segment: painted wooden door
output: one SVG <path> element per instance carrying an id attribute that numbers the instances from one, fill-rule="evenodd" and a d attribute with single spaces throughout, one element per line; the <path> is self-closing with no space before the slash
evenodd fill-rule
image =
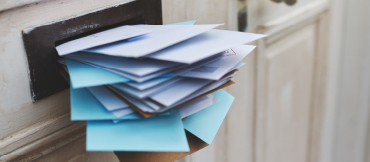
<path id="1" fill-rule="evenodd" d="M 236 30 L 237 23 L 236 18 L 240 9 L 247 5 L 248 21 L 247 31 L 268 34 L 267 38 L 255 42 L 257 49 L 243 61 L 248 64 L 240 70 L 235 78 L 236 84 L 226 90 L 237 98 L 219 131 L 212 145 L 196 153 L 181 160 L 182 162 L 221 161 L 272 162 L 302 162 L 317 161 L 319 156 L 323 114 L 325 106 L 327 58 L 327 37 L 329 1 L 325 0 L 300 0 L 293 6 L 288 6 L 284 3 L 278 4 L 268 1 L 250 0 L 246 1 L 220 0 L 216 3 L 204 1 L 196 1 L 186 0 L 181 20 L 199 19 L 198 23 L 218 23 L 222 20 L 228 25 L 223 27 L 230 30 Z M 209 3 L 210 7 L 198 11 L 197 6 L 204 6 L 204 3 Z M 171 14 L 164 14 L 165 20 L 173 21 Z M 221 11 L 214 15 L 212 9 Z M 224 14 L 230 15 L 225 18 Z"/>
<path id="2" fill-rule="evenodd" d="M 248 30 L 257 31 L 270 35 L 267 38 L 258 42 L 256 74 L 256 111 L 255 118 L 256 128 L 255 130 L 254 161 L 259 162 L 293 162 L 298 161 L 302 162 L 317 161 L 320 148 L 320 143 L 324 109 L 326 101 L 325 96 L 325 85 L 327 66 L 327 30 L 329 23 L 327 23 L 328 1 L 323 0 L 307 1 L 302 0 L 290 7 L 284 4 L 277 4 L 266 1 L 248 1 L 253 5 L 261 6 L 258 8 L 251 8 L 251 24 L 255 25 Z"/>

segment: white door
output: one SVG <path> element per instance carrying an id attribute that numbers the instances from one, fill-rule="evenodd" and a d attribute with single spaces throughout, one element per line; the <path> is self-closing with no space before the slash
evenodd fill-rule
<path id="1" fill-rule="evenodd" d="M 226 161 L 267 162 L 304 162 L 317 161 L 319 156 L 323 116 L 326 100 L 327 59 L 328 32 L 329 22 L 328 24 L 329 0 L 300 0 L 293 6 L 289 6 L 283 3 L 278 4 L 267 0 L 263 1 L 258 0 L 238 1 L 234 0 L 202 1 L 188 0 L 177 6 L 177 1 L 167 0 L 169 5 L 176 5 L 176 12 L 180 10 L 182 14 L 177 15 L 173 10 L 164 8 L 164 20 L 168 22 L 198 19 L 198 24 L 207 23 L 226 23 L 223 29 L 237 30 L 237 19 L 238 13 L 246 4 L 248 16 L 248 24 L 247 31 L 266 34 L 270 36 L 255 43 L 258 47 L 253 54 L 249 55 L 244 61 L 248 64 L 240 70 L 235 78 L 236 84 L 226 90 L 236 97 L 236 99 L 227 117 L 219 131 L 212 145 L 196 153 L 181 160 L 188 162 L 216 161 L 222 162 Z M 200 6 L 205 7 L 199 11 Z"/>

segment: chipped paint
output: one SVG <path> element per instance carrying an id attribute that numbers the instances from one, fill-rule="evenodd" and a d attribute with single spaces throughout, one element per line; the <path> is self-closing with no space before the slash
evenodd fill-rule
<path id="1" fill-rule="evenodd" d="M 90 25 L 83 25 L 71 28 L 69 28 L 65 31 L 61 31 L 60 33 L 61 35 L 65 35 L 67 36 L 72 34 L 76 34 L 75 33 L 84 29 L 95 28 L 100 26 L 100 24 L 92 24 Z"/>
<path id="2" fill-rule="evenodd" d="M 27 70 L 29 82 L 30 90 L 31 94 L 31 98 L 32 102 L 35 102 L 35 98 L 36 96 L 34 92 L 33 85 L 32 87 L 32 82 L 31 75 L 29 67 L 29 62 L 27 61 L 26 60 L 27 68 L 28 66 Z M 28 61 L 28 58 L 27 59 Z"/>

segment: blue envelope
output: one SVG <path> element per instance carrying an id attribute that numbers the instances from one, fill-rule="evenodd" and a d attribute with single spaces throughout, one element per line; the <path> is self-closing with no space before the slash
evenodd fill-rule
<path id="1" fill-rule="evenodd" d="M 216 98 L 220 99 L 220 101 L 196 113 L 191 115 L 184 120 L 183 123 L 184 124 L 184 128 L 208 144 L 211 144 L 226 115 L 234 100 L 234 97 L 229 94 L 223 90 L 219 90 L 213 93 L 213 94 Z"/>
<path id="2" fill-rule="evenodd" d="M 118 118 L 115 116 L 104 107 L 88 90 L 89 89 L 84 88 L 74 89 L 71 86 L 70 90 L 71 94 L 71 120 L 73 121 L 90 120 L 123 120 L 138 119 L 142 119 L 146 117 L 144 117 L 138 113 L 134 113 L 127 115 Z M 169 115 L 169 113 L 162 113 L 164 114 L 159 114 L 162 115 Z"/>
<path id="3" fill-rule="evenodd" d="M 170 115 L 164 116 L 159 116 L 151 118 L 138 120 L 129 120 L 114 124 L 110 121 L 87 121 L 86 144 L 86 151 L 134 151 L 157 152 L 190 152 L 179 110 L 175 108 L 175 110 L 170 111 Z"/>
<path id="4" fill-rule="evenodd" d="M 68 68 L 69 76 L 70 74 L 71 87 L 75 88 L 79 88 L 95 86 L 118 83 L 126 82 L 131 81 L 127 78 L 119 75 L 109 71 L 91 66 L 68 59 L 65 59 Z"/>
<path id="5" fill-rule="evenodd" d="M 197 21 L 195 20 L 191 20 L 193 21 L 179 22 L 180 23 L 167 24 L 168 25 L 192 25 Z"/>
<path id="6" fill-rule="evenodd" d="M 71 96 L 71 120 L 73 121 L 88 120 L 104 120 L 125 119 L 138 119 L 145 118 L 140 115 L 136 113 L 131 114 L 118 118 L 115 116 L 104 107 L 88 90 L 89 89 L 84 88 L 74 89 L 71 86 L 70 90 Z"/>

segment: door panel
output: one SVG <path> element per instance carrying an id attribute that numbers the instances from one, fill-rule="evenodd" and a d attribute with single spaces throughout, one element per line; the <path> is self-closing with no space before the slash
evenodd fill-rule
<path id="1" fill-rule="evenodd" d="M 267 47 L 266 53 L 266 72 L 264 77 L 266 81 L 266 107 L 264 111 L 266 119 L 265 127 L 264 151 L 267 162 L 293 162 L 298 161 L 302 162 L 306 161 L 308 141 L 309 137 L 311 98 L 313 75 L 313 59 L 315 49 L 314 45 L 315 35 L 315 28 L 313 24 L 307 27 L 290 35 Z"/>
<path id="2" fill-rule="evenodd" d="M 291 16 L 295 16 L 295 14 L 299 14 L 299 13 L 307 8 L 311 8 L 311 6 L 316 6 L 319 4 L 327 2 L 327 0 L 297 0 L 296 4 L 292 6 L 286 5 L 284 2 L 280 3 L 276 3 L 269 0 L 264 0 L 259 2 L 260 7 L 259 10 L 260 15 L 259 15 L 258 19 L 260 19 L 261 23 L 265 23 L 269 22 L 274 21 L 281 18 L 281 17 L 285 17 L 289 15 Z"/>

